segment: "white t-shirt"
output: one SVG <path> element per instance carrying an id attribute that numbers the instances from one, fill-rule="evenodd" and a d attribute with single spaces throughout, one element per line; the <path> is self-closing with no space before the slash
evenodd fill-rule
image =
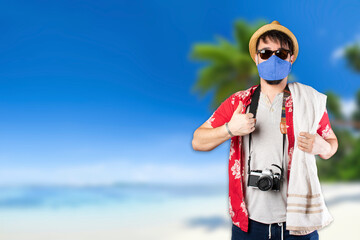
<path id="1" fill-rule="evenodd" d="M 288 146 L 288 139 L 286 134 L 285 149 L 285 153 L 283 157 L 283 135 L 280 131 L 281 114 L 283 97 L 283 92 L 278 94 L 271 104 L 269 99 L 265 94 L 261 92 L 257 112 L 255 129 L 252 133 L 251 146 L 252 155 L 250 164 L 251 170 L 264 170 L 266 167 L 272 169 L 274 173 L 280 173 L 280 169 L 270 164 L 276 164 L 284 168 L 283 180 L 280 187 L 280 191 L 275 191 L 271 190 L 265 191 L 261 191 L 260 189 L 247 186 L 248 177 L 249 135 L 243 136 L 243 143 L 245 158 L 245 185 L 246 189 L 245 194 L 245 199 L 250 219 L 267 224 L 282 222 L 286 222 L 287 186 L 287 170 L 288 156 L 287 152 Z M 245 112 L 249 113 L 250 104 Z"/>

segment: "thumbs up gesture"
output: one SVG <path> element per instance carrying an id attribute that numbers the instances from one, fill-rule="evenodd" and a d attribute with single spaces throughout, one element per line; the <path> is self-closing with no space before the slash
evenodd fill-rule
<path id="1" fill-rule="evenodd" d="M 231 119 L 228 123 L 228 125 L 229 129 L 234 136 L 243 136 L 249 134 L 255 130 L 255 126 L 256 120 L 253 114 L 251 113 L 242 114 L 243 105 L 244 104 L 240 101 L 238 106 L 235 111 L 234 111 Z"/>

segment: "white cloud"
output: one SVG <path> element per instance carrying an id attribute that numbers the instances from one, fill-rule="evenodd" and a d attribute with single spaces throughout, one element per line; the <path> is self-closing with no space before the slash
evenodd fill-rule
<path id="1" fill-rule="evenodd" d="M 357 43 L 360 43 L 360 34 L 357 34 L 355 37 L 355 39 L 348 42 L 337 48 L 332 52 L 331 56 L 331 60 L 333 64 L 338 60 L 344 57 L 344 53 L 346 48 L 349 46 L 353 45 Z"/>
<path id="2" fill-rule="evenodd" d="M 342 99 L 340 100 L 342 113 L 344 114 L 346 118 L 350 118 L 351 114 L 355 111 L 356 107 L 355 97 L 350 99 Z"/>
<path id="3" fill-rule="evenodd" d="M 333 62 L 343 57 L 344 55 L 344 50 L 346 46 L 342 46 L 338 48 L 333 51 L 331 58 Z"/>

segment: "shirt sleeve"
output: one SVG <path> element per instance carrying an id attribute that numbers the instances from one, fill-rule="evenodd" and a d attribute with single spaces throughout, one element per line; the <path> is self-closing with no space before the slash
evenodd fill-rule
<path id="1" fill-rule="evenodd" d="M 213 113 L 209 119 L 206 121 L 214 128 L 224 125 L 225 123 L 230 121 L 234 111 L 233 107 L 235 106 L 232 103 L 232 99 L 233 95 L 232 95 L 229 97 L 224 101 L 221 104 Z"/>
<path id="2" fill-rule="evenodd" d="M 323 115 L 321 120 L 320 121 L 318 126 L 317 133 L 325 139 L 329 137 L 329 136 L 333 131 L 331 127 L 331 126 L 328 115 L 326 108 L 325 111 Z"/>

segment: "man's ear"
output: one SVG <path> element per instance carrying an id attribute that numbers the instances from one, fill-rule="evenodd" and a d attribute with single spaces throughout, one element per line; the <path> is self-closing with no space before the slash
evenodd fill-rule
<path id="1" fill-rule="evenodd" d="M 291 60 L 291 65 L 293 63 L 294 59 L 294 55 L 291 55 L 290 62 Z"/>
<path id="2" fill-rule="evenodd" d="M 257 66 L 258 64 L 258 54 L 256 54 L 255 57 L 255 62 Z"/>

